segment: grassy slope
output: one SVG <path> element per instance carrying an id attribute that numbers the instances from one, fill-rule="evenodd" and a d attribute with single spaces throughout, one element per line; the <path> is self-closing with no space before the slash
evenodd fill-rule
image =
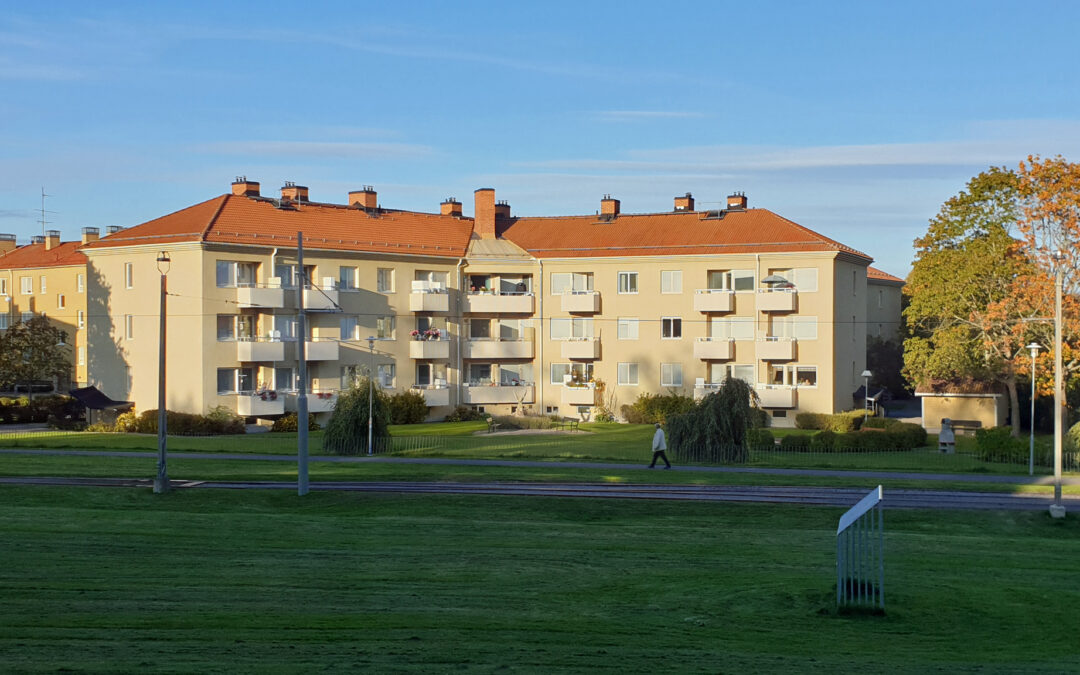
<path id="1" fill-rule="evenodd" d="M 1080 552 L 1080 529 L 1075 519 L 1054 523 L 1043 514 L 889 512 L 888 516 L 888 617 L 837 617 L 832 610 L 834 509 L 551 499 L 373 496 L 313 493 L 301 502 L 293 495 L 259 492 L 179 492 L 157 499 L 147 491 L 3 488 L 0 493 L 5 618 L 0 627 L 0 657 L 10 670 L 166 671 L 305 670 L 315 669 L 436 672 L 446 670 L 681 672 L 959 672 L 1064 672 L 1078 667 L 1074 628 L 1080 618 L 1080 590 L 1067 582 Z"/>

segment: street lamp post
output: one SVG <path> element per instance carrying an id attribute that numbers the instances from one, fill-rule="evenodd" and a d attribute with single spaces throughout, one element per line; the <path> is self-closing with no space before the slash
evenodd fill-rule
<path id="1" fill-rule="evenodd" d="M 1050 515 L 1055 518 L 1065 518 L 1066 509 L 1062 502 L 1062 484 L 1061 480 L 1062 466 L 1064 384 L 1063 379 L 1062 338 L 1062 304 L 1064 252 L 1058 251 L 1053 256 L 1055 263 L 1055 294 L 1054 337 L 1055 364 L 1054 421 L 1054 504 L 1049 507 Z"/>
<path id="2" fill-rule="evenodd" d="M 1030 420 L 1029 424 L 1030 428 L 1029 449 L 1029 475 L 1033 475 L 1034 441 L 1034 432 L 1035 426 L 1034 422 L 1036 389 L 1035 384 L 1035 376 L 1036 358 L 1041 346 L 1037 343 L 1033 342 L 1025 347 L 1030 351 L 1032 361 L 1031 370 L 1031 395 Z"/>
<path id="3" fill-rule="evenodd" d="M 872 374 L 870 370 L 866 369 L 861 374 L 864 379 L 864 423 L 868 418 L 870 403 L 868 382 Z"/>
<path id="4" fill-rule="evenodd" d="M 167 473 L 167 417 L 166 394 L 166 322 L 167 274 L 171 266 L 171 260 L 168 251 L 161 251 L 156 259 L 157 267 L 160 274 L 159 335 L 158 427 L 158 449 L 157 474 L 154 480 L 153 491 L 157 494 L 168 492 L 169 488 L 169 481 Z"/>
<path id="5" fill-rule="evenodd" d="M 369 347 L 370 357 L 369 388 L 369 405 L 368 436 L 367 453 L 370 457 L 373 453 L 373 382 L 375 374 L 374 359 L 373 353 L 375 339 L 372 335 L 367 338 Z"/>

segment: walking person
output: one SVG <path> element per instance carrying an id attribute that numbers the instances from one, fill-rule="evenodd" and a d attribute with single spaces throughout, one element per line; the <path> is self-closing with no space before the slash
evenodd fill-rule
<path id="1" fill-rule="evenodd" d="M 656 462 L 658 458 L 662 458 L 665 463 L 665 469 L 671 469 L 671 464 L 668 459 L 665 452 L 667 448 L 665 436 L 660 424 L 658 422 L 655 426 L 656 430 L 652 442 L 652 452 L 653 450 L 652 462 L 648 468 L 655 468 Z"/>

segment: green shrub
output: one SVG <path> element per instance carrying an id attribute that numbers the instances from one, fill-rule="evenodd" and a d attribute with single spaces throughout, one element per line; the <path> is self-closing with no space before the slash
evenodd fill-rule
<path id="1" fill-rule="evenodd" d="M 118 432 L 131 433 L 137 432 L 138 418 L 134 408 L 117 416 L 115 424 L 114 430 Z"/>
<path id="2" fill-rule="evenodd" d="M 810 434 L 790 434 L 781 438 L 781 448 L 786 451 L 801 452 L 806 452 L 811 449 L 812 437 Z"/>
<path id="3" fill-rule="evenodd" d="M 1080 452 L 1080 421 L 1071 427 L 1067 432 L 1063 441 L 1064 450 L 1070 452 Z"/>
<path id="4" fill-rule="evenodd" d="M 371 388 L 368 377 L 361 377 L 356 380 L 351 388 L 340 393 L 333 413 L 326 427 L 323 439 L 324 449 L 335 454 L 346 455 L 366 453 L 368 449 L 367 439 L 370 408 L 373 439 L 383 439 L 389 436 L 388 426 L 390 417 L 388 397 L 377 388 Z M 369 391 L 374 392 L 374 398 L 369 398 Z"/>
<path id="5" fill-rule="evenodd" d="M 275 420 L 271 428 L 271 432 L 297 432 L 299 427 L 298 420 L 298 413 L 292 412 Z M 322 427 L 316 422 L 314 414 L 308 413 L 308 431 L 318 431 Z"/>
<path id="6" fill-rule="evenodd" d="M 766 450 L 774 450 L 776 447 L 775 437 L 770 430 L 762 428 L 752 428 L 747 430 L 746 437 L 746 444 L 749 449 Z"/>
<path id="7" fill-rule="evenodd" d="M 244 418 L 240 417 L 229 408 L 225 406 L 213 406 L 207 413 L 205 417 L 208 423 L 208 429 L 210 433 L 223 435 L 238 434 L 246 433 L 246 426 Z"/>
<path id="8" fill-rule="evenodd" d="M 803 412 L 796 414 L 796 428 L 806 430 L 818 430 L 826 428 L 826 419 L 828 416 L 820 413 Z"/>
<path id="9" fill-rule="evenodd" d="M 750 429 L 765 429 L 771 427 L 771 416 L 763 409 L 756 407 L 751 407 L 750 412 Z"/>
<path id="10" fill-rule="evenodd" d="M 665 394 L 654 394 L 642 393 L 631 406 L 623 405 L 620 411 L 628 422 L 649 424 L 658 423 L 665 424 L 669 417 L 686 413 L 695 408 L 695 402 L 693 397 L 679 394 L 675 392 L 669 392 Z"/>
<path id="11" fill-rule="evenodd" d="M 206 416 L 166 410 L 166 427 L 168 435 L 232 435 L 245 433 L 244 419 L 236 415 L 227 407 L 219 406 L 211 409 Z M 133 424 L 124 421 L 124 430 L 140 433 L 153 434 L 158 433 L 158 409 L 151 409 L 142 412 L 135 419 Z M 117 419 L 117 429 L 121 427 L 120 417 Z"/>
<path id="12" fill-rule="evenodd" d="M 900 420 L 894 418 L 880 417 L 869 417 L 862 425 L 862 429 L 878 429 L 889 430 L 893 429 L 896 425 L 901 424 Z"/>
<path id="13" fill-rule="evenodd" d="M 404 391 L 389 396 L 391 424 L 417 424 L 422 423 L 427 419 L 429 410 L 423 395 L 414 391 Z"/>
<path id="14" fill-rule="evenodd" d="M 828 430 L 824 430 L 811 436 L 810 441 L 810 451 L 818 453 L 830 453 L 835 451 L 836 439 L 836 433 Z"/>
<path id="15" fill-rule="evenodd" d="M 1011 463 L 1027 463 L 1029 455 L 1029 448 L 1027 443 L 1011 436 L 1011 427 L 989 427 L 976 429 L 976 452 L 978 457 L 985 461 Z"/>
<path id="16" fill-rule="evenodd" d="M 899 435 L 903 437 L 902 449 L 913 449 L 923 447 L 927 445 L 928 436 L 926 430 L 919 424 L 900 422 L 899 421 L 887 428 L 890 433 Z"/>
<path id="17" fill-rule="evenodd" d="M 97 422 L 86 427 L 85 431 L 89 432 L 108 433 L 115 432 L 116 428 L 112 425 L 102 422 Z"/>
<path id="18" fill-rule="evenodd" d="M 833 446 L 835 452 L 854 452 L 862 450 L 863 442 L 863 434 L 859 432 L 849 432 L 847 433 L 836 434 Z"/>
<path id="19" fill-rule="evenodd" d="M 446 422 L 454 422 L 475 421 L 485 419 L 485 415 L 477 410 L 468 406 L 462 405 L 458 405 L 445 419 Z"/>
<path id="20" fill-rule="evenodd" d="M 493 416 L 491 420 L 505 428 L 522 429 L 552 429 L 557 419 L 550 416 L 526 415 Z"/>
<path id="21" fill-rule="evenodd" d="M 865 417 L 865 411 L 847 411 L 826 416 L 827 420 L 825 429 L 833 431 L 837 433 L 845 433 L 859 430 Z"/>

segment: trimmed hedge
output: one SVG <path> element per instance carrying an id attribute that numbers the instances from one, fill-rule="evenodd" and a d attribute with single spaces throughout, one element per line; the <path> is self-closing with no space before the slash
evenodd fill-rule
<path id="1" fill-rule="evenodd" d="M 632 405 L 623 405 L 620 409 L 621 416 L 628 422 L 634 424 L 666 424 L 668 419 L 676 415 L 686 414 L 695 408 L 695 402 L 692 396 L 687 396 L 673 392 L 663 394 L 652 394 L 642 393 Z"/>
<path id="2" fill-rule="evenodd" d="M 768 429 L 760 428 L 752 428 L 747 430 L 745 438 L 748 449 L 757 450 L 776 450 L 776 441 L 774 435 Z"/>
<path id="3" fill-rule="evenodd" d="M 796 415 L 796 428 L 811 430 L 827 430 L 842 433 L 860 430 L 865 416 L 865 411 L 859 410 L 854 410 L 833 414 L 803 412 Z"/>
<path id="4" fill-rule="evenodd" d="M 473 408 L 463 405 L 458 405 L 445 419 L 446 422 L 458 422 L 482 420 L 486 418 L 484 414 Z"/>
<path id="5" fill-rule="evenodd" d="M 298 432 L 298 413 L 293 412 L 275 420 L 271 428 L 271 432 Z M 308 431 L 316 431 L 322 428 L 315 420 L 314 414 L 308 413 Z"/>
<path id="6" fill-rule="evenodd" d="M 218 406 L 211 409 L 206 416 L 170 411 L 166 411 L 166 426 L 168 434 L 179 435 L 225 435 L 244 434 L 246 430 L 244 418 L 240 417 L 224 406 Z M 151 409 L 138 414 L 133 410 L 117 416 L 116 424 L 110 430 L 118 432 L 156 434 L 158 430 L 158 409 Z M 94 424 L 94 430 L 108 429 L 108 425 Z"/>
<path id="7" fill-rule="evenodd" d="M 69 420 L 74 415 L 81 415 L 82 406 L 69 396 L 59 395 L 49 395 L 31 399 L 25 396 L 15 397 L 0 397 L 0 424 L 18 424 L 47 422 L 54 418 L 58 420 Z"/>

